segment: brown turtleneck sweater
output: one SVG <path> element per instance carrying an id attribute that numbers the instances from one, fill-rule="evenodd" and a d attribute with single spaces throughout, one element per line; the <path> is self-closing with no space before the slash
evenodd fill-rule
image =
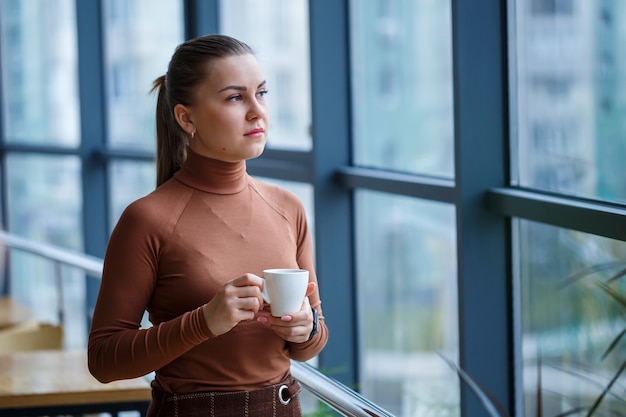
<path id="1" fill-rule="evenodd" d="M 324 323 L 318 291 L 309 297 L 311 305 L 319 311 L 319 333 L 307 342 L 299 344 L 285 342 L 272 331 L 256 321 L 242 322 L 226 334 L 215 337 L 210 333 L 200 307 L 208 302 L 226 282 L 246 273 L 262 276 L 262 270 L 270 268 L 302 268 L 310 271 L 310 280 L 316 283 L 310 236 L 302 203 L 292 193 L 256 180 L 247 174 L 245 162 L 232 164 L 205 158 L 189 150 L 187 160 L 174 177 L 151 193 L 131 204 L 123 213 L 110 238 L 105 257 L 102 281 L 94 313 L 88 344 L 89 367 L 92 374 L 102 382 L 135 377 L 155 371 L 155 386 L 166 392 L 186 393 L 213 390 L 218 391 L 249 390 L 280 382 L 289 373 L 290 359 L 302 361 L 312 358 L 322 350 L 328 338 L 328 330 Z M 149 312 L 151 328 L 139 329 L 144 310 Z"/>

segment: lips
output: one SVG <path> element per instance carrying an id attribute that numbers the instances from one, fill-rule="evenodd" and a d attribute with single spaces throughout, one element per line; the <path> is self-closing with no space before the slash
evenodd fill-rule
<path id="1" fill-rule="evenodd" d="M 264 131 L 264 129 L 262 128 L 255 128 L 245 133 L 245 136 L 250 136 L 262 134 Z"/>

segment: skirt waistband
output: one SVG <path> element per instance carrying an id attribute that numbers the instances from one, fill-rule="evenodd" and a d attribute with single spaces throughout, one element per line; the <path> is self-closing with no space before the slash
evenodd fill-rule
<path id="1" fill-rule="evenodd" d="M 295 417 L 301 415 L 298 394 L 301 390 L 301 386 L 294 377 L 290 376 L 280 383 L 256 390 L 224 392 L 216 391 L 185 394 L 167 393 L 152 387 L 152 400 L 147 417 L 190 417 L 201 416 L 220 417 L 243 416 L 266 417 Z"/>

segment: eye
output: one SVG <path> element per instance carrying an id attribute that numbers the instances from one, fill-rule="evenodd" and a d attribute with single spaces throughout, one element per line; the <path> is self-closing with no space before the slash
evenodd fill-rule
<path id="1" fill-rule="evenodd" d="M 236 95 L 229 96 L 226 100 L 230 102 L 234 102 L 239 101 L 243 98 L 242 97 L 240 94 L 234 94 Z"/>
<path id="2" fill-rule="evenodd" d="M 267 89 L 265 89 L 258 91 L 257 94 L 260 98 L 262 98 L 266 96 L 269 92 Z"/>

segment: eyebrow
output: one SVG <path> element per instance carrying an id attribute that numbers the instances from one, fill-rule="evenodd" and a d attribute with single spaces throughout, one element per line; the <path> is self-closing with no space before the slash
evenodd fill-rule
<path id="1" fill-rule="evenodd" d="M 242 86 L 232 85 L 230 85 L 223 88 L 218 91 L 220 93 L 224 91 L 229 90 L 246 91 L 247 89 L 246 87 Z M 262 87 L 266 85 L 268 81 L 264 80 L 257 86 L 257 89 Z"/>

